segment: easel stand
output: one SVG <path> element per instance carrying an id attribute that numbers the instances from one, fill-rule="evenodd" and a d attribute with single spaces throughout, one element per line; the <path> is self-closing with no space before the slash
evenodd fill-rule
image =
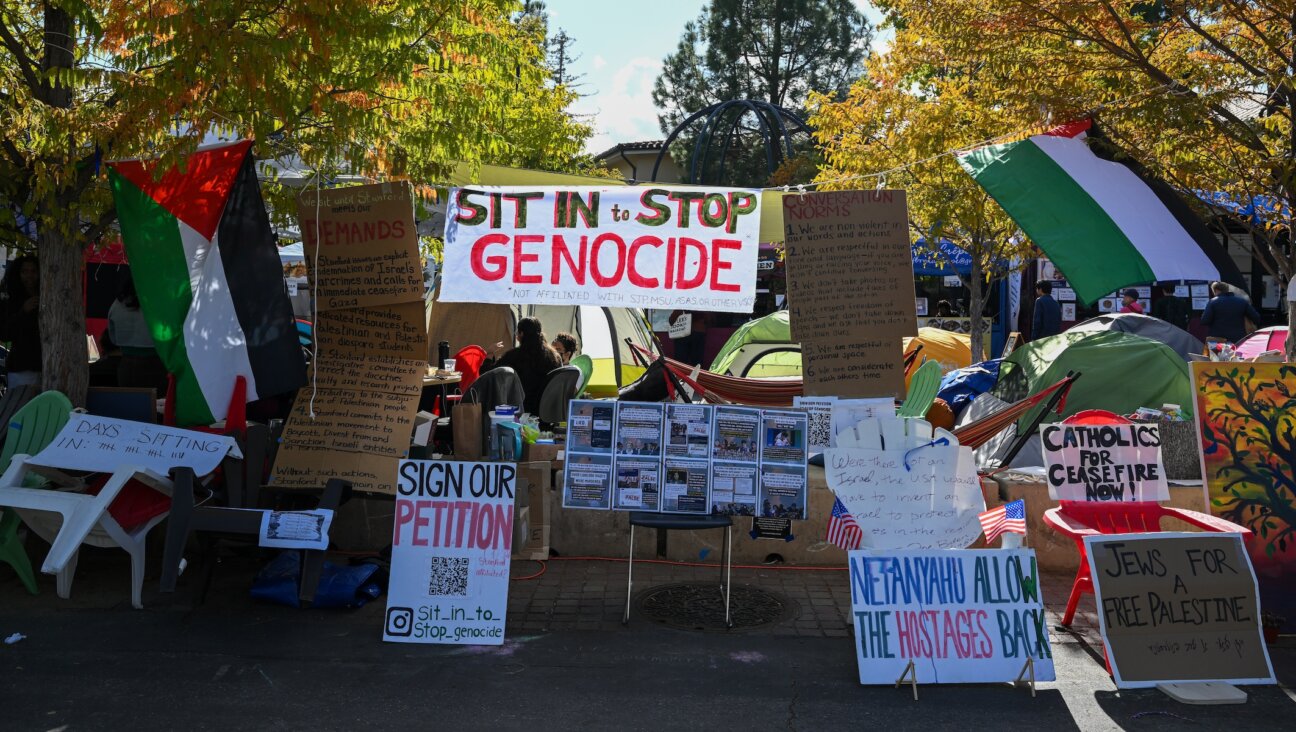
<path id="1" fill-rule="evenodd" d="M 904 683 L 910 683 L 912 690 L 913 698 L 916 702 L 918 698 L 916 667 L 915 662 L 911 659 L 906 666 L 900 677 L 895 681 L 895 688 L 899 688 Z M 908 676 L 908 681 L 905 680 Z"/>
<path id="2" fill-rule="evenodd" d="M 1032 657 L 1028 657 L 1020 673 L 1014 682 L 1015 686 L 1029 685 L 1032 698 L 1036 697 L 1036 681 L 1034 667 L 1034 661 Z"/>

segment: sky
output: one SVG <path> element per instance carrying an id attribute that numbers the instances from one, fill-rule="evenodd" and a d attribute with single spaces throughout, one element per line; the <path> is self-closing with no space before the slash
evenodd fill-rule
<path id="1" fill-rule="evenodd" d="M 573 53 L 579 57 L 574 66 L 574 74 L 583 75 L 577 90 L 586 95 L 574 105 L 573 112 L 589 116 L 596 132 L 587 144 L 587 151 L 596 155 L 619 143 L 663 139 L 650 93 L 664 58 L 676 48 L 685 23 L 697 17 L 706 0 L 654 0 L 651 12 L 625 13 L 624 5 L 603 0 L 546 0 L 551 37 L 562 27 L 574 41 Z M 879 20 L 878 14 L 866 0 L 854 0 L 874 24 Z"/>

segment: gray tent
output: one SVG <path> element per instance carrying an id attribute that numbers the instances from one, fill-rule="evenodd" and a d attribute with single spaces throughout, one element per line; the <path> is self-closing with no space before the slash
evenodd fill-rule
<path id="1" fill-rule="evenodd" d="M 1186 361 L 1189 354 L 1204 354 L 1204 344 L 1186 331 L 1157 318 L 1131 313 L 1112 313 L 1097 316 L 1073 326 L 1069 331 L 1115 331 L 1129 333 L 1160 342 L 1168 346 Z"/>

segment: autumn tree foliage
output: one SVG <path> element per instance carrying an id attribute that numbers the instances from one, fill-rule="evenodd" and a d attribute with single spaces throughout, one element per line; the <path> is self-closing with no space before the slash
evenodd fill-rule
<path id="1" fill-rule="evenodd" d="M 882 4 L 925 42 L 941 47 L 952 65 L 987 63 L 1013 68 L 979 104 L 1036 107 L 1038 121 L 1061 121 L 1078 112 L 1094 109 L 1108 136 L 1156 174 L 1177 185 L 1206 216 L 1229 216 L 1232 223 L 1248 226 L 1254 237 L 1257 266 L 1286 283 L 1296 276 L 1296 252 L 1289 243 L 1296 204 L 1296 70 L 1291 49 L 1296 45 L 1296 0 L 1157 0 L 1119 4 L 1104 0 L 888 0 Z M 1234 211 L 1258 205 L 1256 218 L 1233 216 Z M 1296 339 L 1288 339 L 1288 358 L 1296 361 Z M 1197 199 L 1196 192 L 1208 193 L 1213 205 Z M 1289 304 L 1289 322 L 1296 320 L 1296 304 Z"/>
<path id="2" fill-rule="evenodd" d="M 456 161 L 531 164 L 560 169 L 577 156 L 590 130 L 563 112 L 571 92 L 551 82 L 537 34 L 518 21 L 520 4 L 506 0 L 205 0 L 197 3 L 157 0 L 0 1 L 0 244 L 36 249 L 41 262 L 41 327 L 44 344 L 44 387 L 62 390 L 78 402 L 84 394 L 87 376 L 80 275 L 83 250 L 112 225 L 113 207 L 104 183 L 105 160 L 142 156 L 178 162 L 213 131 L 255 138 L 261 158 L 286 156 L 326 177 L 340 170 L 364 176 L 409 178 L 423 184 L 444 180 Z"/>

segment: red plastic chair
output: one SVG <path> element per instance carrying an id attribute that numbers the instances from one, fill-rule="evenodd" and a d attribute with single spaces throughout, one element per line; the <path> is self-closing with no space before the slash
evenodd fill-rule
<path id="1" fill-rule="evenodd" d="M 465 393 L 477 379 L 480 375 L 480 369 L 484 364 L 488 354 L 482 347 L 475 345 L 470 345 L 463 348 L 455 354 L 455 368 L 461 375 L 461 381 L 457 386 L 460 394 Z M 441 416 L 440 397 L 437 397 L 432 414 Z M 448 397 L 452 404 L 457 402 L 460 395 L 453 395 Z"/>
<path id="2" fill-rule="evenodd" d="M 1161 533 L 1161 519 L 1168 517 L 1175 518 L 1208 532 L 1235 532 L 1247 537 L 1252 533 L 1249 529 L 1224 519 L 1190 510 L 1164 506 L 1155 502 L 1125 502 L 1121 503 L 1061 501 L 1059 506 L 1046 511 L 1042 519 L 1052 530 L 1075 540 L 1080 557 L 1080 562 L 1061 625 L 1067 628 L 1071 625 L 1082 594 L 1093 594 L 1094 589 L 1084 542 L 1085 536 L 1138 533 Z M 1063 424 L 1130 424 L 1130 420 L 1102 410 L 1087 410 L 1064 420 Z"/>

